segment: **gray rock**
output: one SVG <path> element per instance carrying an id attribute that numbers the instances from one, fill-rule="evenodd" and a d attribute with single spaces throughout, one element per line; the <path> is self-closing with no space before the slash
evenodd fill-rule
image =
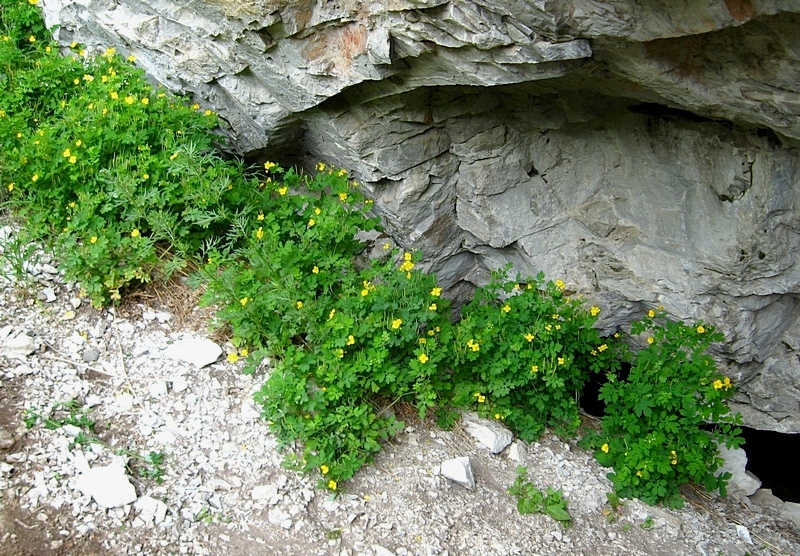
<path id="1" fill-rule="evenodd" d="M 764 511 L 769 513 L 778 514 L 782 511 L 784 503 L 785 502 L 773 494 L 771 489 L 760 488 L 752 495 L 749 498 L 752 502 L 756 504 Z"/>
<path id="2" fill-rule="evenodd" d="M 606 334 L 625 327 L 648 309 L 661 304 L 674 319 L 713 323 L 726 337 L 714 354 L 741 390 L 732 404 L 752 427 L 800 433 L 799 393 L 791 378 L 797 375 L 800 330 L 798 208 L 800 66 L 796 62 L 800 41 L 800 6 L 790 1 L 683 2 L 680 9 L 663 10 L 663 2 L 570 0 L 556 2 L 408 0 L 362 4 L 350 2 L 194 3 L 188 8 L 161 1 L 53 0 L 43 9 L 48 26 L 59 24 L 59 40 L 84 42 L 90 52 L 114 45 L 122 52 L 135 52 L 150 77 L 173 91 L 187 92 L 223 115 L 229 148 L 239 153 L 278 156 L 302 137 L 307 167 L 322 159 L 346 167 L 365 187 L 391 234 L 403 248 L 420 248 L 451 296 L 462 297 L 487 278 L 489 270 L 510 262 L 519 273 L 560 278 L 604 309 L 598 325 Z"/>
<path id="3" fill-rule="evenodd" d="M 8 450 L 13 446 L 15 442 L 13 434 L 8 430 L 4 427 L 0 427 L 0 450 Z"/>
<path id="4" fill-rule="evenodd" d="M 800 527 L 800 504 L 793 502 L 785 502 L 781 510 L 780 517 L 788 521 L 792 522 L 795 526 Z"/>
<path id="5" fill-rule="evenodd" d="M 95 347 L 92 346 L 85 349 L 82 358 L 85 363 L 91 363 L 97 361 L 100 355 L 100 351 Z"/>
<path id="6" fill-rule="evenodd" d="M 761 486 L 761 481 L 754 475 L 745 469 L 747 462 L 747 455 L 744 450 L 740 448 L 728 449 L 724 446 L 720 446 L 720 456 L 725 460 L 718 473 L 730 472 L 732 476 L 729 482 L 729 488 L 741 490 L 747 496 L 753 495 Z"/>
<path id="7" fill-rule="evenodd" d="M 524 444 L 520 441 L 514 441 L 510 446 L 507 454 L 508 458 L 512 460 L 520 463 L 524 463 L 527 458 L 527 450 Z"/>
<path id="8" fill-rule="evenodd" d="M 444 461 L 441 465 L 440 471 L 443 476 L 448 479 L 464 486 L 469 489 L 474 489 L 475 485 L 475 481 L 470 461 L 468 457 L 459 457 Z"/>
<path id="9" fill-rule="evenodd" d="M 118 508 L 137 500 L 135 489 L 126 475 L 124 467 L 118 464 L 112 464 L 104 467 L 95 467 L 78 476 L 75 486 L 82 494 L 92 497 L 102 508 Z"/>
<path id="10" fill-rule="evenodd" d="M 467 433 L 489 449 L 492 454 L 497 454 L 507 447 L 513 441 L 513 434 L 505 427 L 497 422 L 478 417 L 476 414 L 467 412 L 462 415 L 462 423 Z"/>
<path id="11" fill-rule="evenodd" d="M 219 345 L 208 339 L 196 337 L 188 337 L 177 341 L 171 345 L 164 351 L 164 355 L 168 358 L 186 362 L 201 368 L 215 362 L 222 353 L 222 349 Z"/>
<path id="12" fill-rule="evenodd" d="M 54 289 L 51 287 L 46 287 L 41 290 L 41 293 L 45 302 L 50 303 L 54 302 L 57 298 Z"/>

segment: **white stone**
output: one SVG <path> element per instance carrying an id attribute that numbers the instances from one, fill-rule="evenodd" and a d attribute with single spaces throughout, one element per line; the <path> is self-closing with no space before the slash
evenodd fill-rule
<path id="1" fill-rule="evenodd" d="M 157 525 L 164 521 L 168 509 L 165 503 L 159 500 L 146 495 L 137 499 L 133 507 L 139 512 L 139 517 L 145 522 L 153 522 Z"/>
<path id="2" fill-rule="evenodd" d="M 189 337 L 177 341 L 171 345 L 164 351 L 164 355 L 168 358 L 177 360 L 187 362 L 201 368 L 215 362 L 222 353 L 221 347 L 212 341 L 204 338 L 196 337 Z"/>
<path id="3" fill-rule="evenodd" d="M 753 544 L 749 530 L 745 526 L 741 525 L 736 525 L 737 536 L 743 541 L 747 544 Z"/>
<path id="4" fill-rule="evenodd" d="M 716 475 L 726 472 L 730 472 L 732 476 L 729 482 L 728 488 L 737 489 L 742 491 L 748 496 L 752 495 L 761 487 L 761 481 L 754 475 L 746 470 L 747 458 L 746 452 L 740 448 L 728 449 L 724 446 L 720 446 L 720 455 L 725 461 Z"/>
<path id="5" fill-rule="evenodd" d="M 158 380 L 150 384 L 148 390 L 151 397 L 155 398 L 159 398 L 168 394 L 168 387 L 167 382 L 162 380 Z"/>
<path id="6" fill-rule="evenodd" d="M 468 457 L 459 457 L 444 461 L 441 465 L 441 475 L 448 479 L 464 486 L 469 489 L 475 488 L 475 482 L 470 461 Z"/>
<path id="7" fill-rule="evenodd" d="M 106 508 L 117 508 L 136 501 L 137 497 L 134 487 L 125 473 L 124 467 L 117 463 L 103 467 L 95 467 L 80 475 L 77 479 L 75 485 L 76 489 L 85 495 L 93 498 L 99 506 Z"/>
<path id="8" fill-rule="evenodd" d="M 465 413 L 462 417 L 463 425 L 467 433 L 489 449 L 492 454 L 496 454 L 500 452 L 513 441 L 513 434 L 505 427 L 497 422 L 482 418 L 473 413 Z"/>
<path id="9" fill-rule="evenodd" d="M 126 392 L 119 395 L 115 398 L 115 404 L 118 412 L 126 412 L 130 411 L 133 407 L 134 403 L 134 398 L 131 394 Z"/>
<path id="10" fill-rule="evenodd" d="M 45 302 L 50 303 L 54 302 L 57 298 L 54 289 L 51 287 L 43 288 L 41 292 L 44 297 Z"/>
<path id="11" fill-rule="evenodd" d="M 522 463 L 526 461 L 527 457 L 527 450 L 524 444 L 520 441 L 514 441 L 510 446 L 507 454 L 508 458 L 514 461 Z"/>
<path id="12" fill-rule="evenodd" d="M 395 556 L 394 552 L 380 545 L 376 544 L 372 546 L 375 553 L 375 556 Z"/>
<path id="13" fill-rule="evenodd" d="M 32 337 L 23 332 L 15 335 L 10 333 L 0 345 L 0 356 L 16 358 L 23 358 L 34 352 L 37 346 Z"/>

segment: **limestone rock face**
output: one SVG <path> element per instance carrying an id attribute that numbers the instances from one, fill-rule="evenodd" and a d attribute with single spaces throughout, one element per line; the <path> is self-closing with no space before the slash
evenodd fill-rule
<path id="1" fill-rule="evenodd" d="M 658 304 L 679 320 L 706 320 L 727 336 L 715 355 L 740 389 L 734 404 L 751 427 L 800 432 L 800 267 L 797 263 L 800 246 L 800 4 L 794 0 L 398 0 L 380 2 L 281 0 L 258 3 L 223 0 L 44 0 L 47 23 L 58 24 L 61 42 L 80 41 L 99 52 L 107 46 L 135 56 L 153 79 L 218 111 L 225 120 L 229 147 L 238 153 L 309 165 L 321 159 L 349 169 L 375 199 L 375 207 L 400 245 L 424 250 L 429 267 L 456 298 L 487 278 L 487 271 L 510 261 L 522 275 L 544 271 L 603 307 L 601 326 L 610 334 Z"/>

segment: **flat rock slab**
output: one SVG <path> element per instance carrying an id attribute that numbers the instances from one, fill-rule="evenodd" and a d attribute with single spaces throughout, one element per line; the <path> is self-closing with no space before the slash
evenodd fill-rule
<path id="1" fill-rule="evenodd" d="M 482 418 L 474 413 L 469 412 L 462 415 L 462 423 L 467 433 L 489 449 L 492 454 L 497 454 L 507 447 L 513 441 L 513 434 L 505 427 L 497 422 Z"/>
<path id="2" fill-rule="evenodd" d="M 93 498 L 99 506 L 106 508 L 116 508 L 135 502 L 137 497 L 134 487 L 127 476 L 123 467 L 118 464 L 112 464 L 108 466 L 92 468 L 78 477 L 76 483 L 76 488 L 85 495 Z"/>
<path id="3" fill-rule="evenodd" d="M 204 367 L 216 361 L 222 353 L 221 347 L 214 342 L 205 338 L 189 337 L 177 341 L 171 345 L 165 350 L 164 355 L 168 358 L 193 364 L 200 368 Z"/>
<path id="4" fill-rule="evenodd" d="M 753 495 L 761 486 L 761 481 L 753 474 L 746 470 L 747 458 L 746 452 L 740 448 L 728 449 L 724 446 L 720 446 L 720 456 L 724 459 L 724 463 L 718 473 L 730 472 L 732 476 L 729 482 L 729 487 L 737 488 L 742 491 L 748 496 Z"/>

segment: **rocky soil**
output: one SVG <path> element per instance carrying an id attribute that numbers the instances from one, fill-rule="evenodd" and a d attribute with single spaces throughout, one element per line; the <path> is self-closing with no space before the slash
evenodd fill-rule
<path id="1" fill-rule="evenodd" d="M 612 513 L 605 497 L 611 485 L 591 454 L 548 433 L 535 443 L 515 442 L 496 455 L 469 433 L 475 426 L 459 426 L 448 432 L 408 415 L 405 430 L 335 496 L 315 488 L 318 477 L 302 477 L 280 466 L 283 457 L 251 398 L 269 372 L 267 365 L 253 377 L 241 374 L 241 363 L 227 361 L 225 340 L 208 331 L 209 313 L 196 309 L 191 291 L 180 286 L 141 293 L 118 309 L 95 310 L 79 297 L 76 285 L 64 283 L 49 258 L 40 253 L 24 265 L 5 256 L 0 317 L 0 555 L 309 555 L 704 555 L 800 555 L 800 530 L 779 500 L 762 491 L 749 498 L 736 490 L 726 499 L 687 490 L 691 503 L 678 512 L 629 501 Z M 564 490 L 574 522 L 569 530 L 545 515 L 520 515 L 507 490 L 520 463 L 527 465 L 534 485 Z M 471 489 L 442 476 L 442 462 L 458 457 L 469 457 L 475 484 Z M 157 480 L 159 468 L 140 459 L 163 453 L 162 483 Z M 83 414 L 97 423 L 91 431 L 78 420 Z M 4 242 L 14 233 L 11 228 L 2 228 Z"/>

